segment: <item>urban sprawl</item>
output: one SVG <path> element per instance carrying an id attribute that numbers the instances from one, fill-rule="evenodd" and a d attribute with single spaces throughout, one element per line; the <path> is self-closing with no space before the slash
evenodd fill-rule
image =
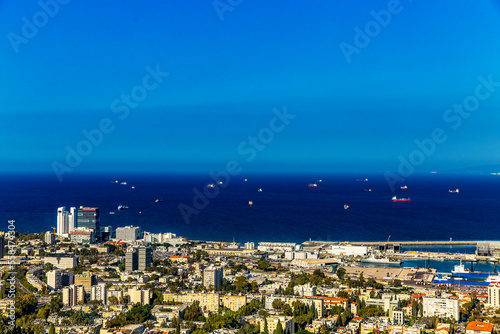
<path id="1" fill-rule="evenodd" d="M 250 334 L 335 333 L 364 334 L 381 332 L 389 334 L 455 334 L 496 334 L 500 318 L 500 284 L 479 285 L 440 283 L 436 279 L 440 274 L 434 269 L 391 266 L 391 261 L 424 258 L 471 260 L 474 255 L 440 254 L 406 251 L 398 244 L 365 245 L 342 243 L 305 242 L 301 244 L 272 242 L 246 243 L 189 240 L 172 233 L 150 233 L 135 226 L 114 227 L 100 225 L 99 208 L 83 207 L 57 210 L 56 228 L 39 234 L 23 234 L 6 232 L 0 237 L 2 274 L 0 308 L 3 320 L 0 324 L 0 333 L 22 333 L 181 334 L 232 333 Z M 495 262 L 497 254 L 494 245 L 478 245 L 483 257 Z M 365 266 L 367 259 L 382 263 L 375 266 Z"/>

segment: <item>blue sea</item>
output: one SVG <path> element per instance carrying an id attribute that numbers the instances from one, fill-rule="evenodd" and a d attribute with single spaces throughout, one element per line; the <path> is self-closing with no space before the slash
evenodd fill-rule
<path id="1" fill-rule="evenodd" d="M 255 241 L 303 242 L 307 240 L 334 241 L 385 241 L 391 234 L 391 241 L 446 240 L 500 240 L 500 176 L 486 175 L 455 175 L 429 174 L 412 176 L 405 181 L 409 189 L 391 192 L 382 174 L 372 175 L 239 175 L 209 190 L 219 190 L 218 195 L 208 200 L 198 214 L 193 214 L 187 222 L 180 212 L 179 205 L 193 206 L 195 191 L 205 192 L 207 183 L 217 183 L 208 175 L 122 175 L 101 174 L 69 175 L 60 183 L 54 175 L 3 175 L 0 179 L 0 230 L 6 230 L 8 219 L 15 219 L 18 232 L 40 232 L 56 226 L 56 209 L 61 206 L 94 206 L 100 208 L 102 226 L 111 225 L 115 228 L 128 225 L 140 226 L 143 231 L 156 232 L 172 232 L 190 239 L 246 242 Z M 412 198 L 410 202 L 391 202 L 393 195 Z M 117 211 L 119 204 L 129 205 L 129 210 Z M 459 188 L 459 193 L 449 193 L 447 190 Z M 317 183 L 316 189 L 307 186 L 311 183 Z M 161 203 L 155 203 L 155 199 L 163 199 Z M 344 204 L 348 204 L 350 209 L 344 210 Z"/>

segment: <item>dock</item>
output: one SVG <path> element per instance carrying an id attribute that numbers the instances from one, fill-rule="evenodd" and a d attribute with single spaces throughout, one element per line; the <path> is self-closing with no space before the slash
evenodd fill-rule
<path id="1" fill-rule="evenodd" d="M 483 241 L 485 240 L 477 241 L 454 241 L 456 240 L 448 241 L 394 241 L 390 240 L 389 244 L 398 244 L 402 246 L 410 247 L 429 246 L 476 246 L 480 242 L 495 242 L 493 241 Z M 336 245 L 340 244 L 356 246 L 378 246 L 388 244 L 387 241 L 376 241 L 378 242 L 370 241 L 361 242 L 337 241 L 307 241 L 302 244 L 305 246 L 312 247 L 320 245 L 328 246 L 329 245 Z"/>

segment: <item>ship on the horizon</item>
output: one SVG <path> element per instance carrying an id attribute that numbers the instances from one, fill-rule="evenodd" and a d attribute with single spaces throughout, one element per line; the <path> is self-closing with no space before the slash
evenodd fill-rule
<path id="1" fill-rule="evenodd" d="M 458 188 L 456 189 L 451 189 L 447 192 L 452 193 L 459 193 L 459 189 Z"/>
<path id="2" fill-rule="evenodd" d="M 397 198 L 395 195 L 393 198 L 392 196 L 392 201 L 410 201 L 410 198 Z"/>
<path id="3" fill-rule="evenodd" d="M 404 189 L 402 190 L 409 188 L 405 185 L 400 187 L 402 189 Z"/>
<path id="4" fill-rule="evenodd" d="M 380 257 L 376 257 L 372 254 L 370 257 L 361 259 L 360 262 L 362 263 L 373 264 L 390 265 L 394 265 L 398 266 L 402 264 L 403 262 L 399 260 L 395 260 L 390 258 L 386 256 Z"/>
<path id="5" fill-rule="evenodd" d="M 316 183 L 312 183 L 307 186 L 313 188 L 317 187 L 317 184 Z"/>
<path id="6" fill-rule="evenodd" d="M 125 210 L 130 208 L 126 205 L 119 204 L 121 205 L 118 206 L 118 210 Z"/>

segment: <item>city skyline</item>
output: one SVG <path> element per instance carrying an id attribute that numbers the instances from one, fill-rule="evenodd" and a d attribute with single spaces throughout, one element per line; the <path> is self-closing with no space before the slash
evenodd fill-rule
<path id="1" fill-rule="evenodd" d="M 235 160 L 246 173 L 371 171 L 376 172 L 399 171 L 403 160 L 418 172 L 500 164 L 498 131 L 500 96 L 500 46 L 495 39 L 500 33 L 500 7 L 493 0 L 473 4 L 463 1 L 457 6 L 427 1 L 379 1 L 367 4 L 313 2 L 305 4 L 241 2 L 231 6 L 223 1 L 192 6 L 181 1 L 143 6 L 113 2 L 104 4 L 46 1 L 22 5 L 11 0 L 2 3 L 0 26 L 4 34 L 0 48 L 5 75 L 0 78 L 2 114 L 2 172 L 42 172 L 65 176 L 71 173 L 102 172 L 207 172 L 224 170 L 228 162 Z"/>

